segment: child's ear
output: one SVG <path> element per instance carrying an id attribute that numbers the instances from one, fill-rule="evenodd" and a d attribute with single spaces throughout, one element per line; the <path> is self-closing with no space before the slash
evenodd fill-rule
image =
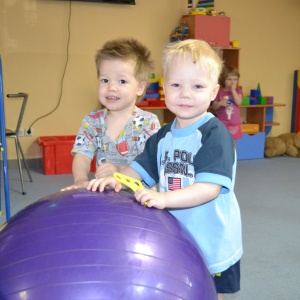
<path id="1" fill-rule="evenodd" d="M 211 101 L 212 99 L 212 101 L 215 100 L 217 94 L 220 88 L 220 86 L 218 83 L 213 90 L 212 95 Z"/>
<path id="2" fill-rule="evenodd" d="M 139 83 L 137 94 L 139 96 L 141 96 L 144 92 L 146 88 L 146 81 L 143 81 Z"/>

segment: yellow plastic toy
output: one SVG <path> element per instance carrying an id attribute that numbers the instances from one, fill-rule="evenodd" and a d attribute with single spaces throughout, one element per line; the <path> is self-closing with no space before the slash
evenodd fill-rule
<path id="1" fill-rule="evenodd" d="M 116 172 L 113 175 L 114 179 L 130 188 L 133 192 L 135 192 L 140 188 L 144 188 L 143 184 L 138 180 L 120 173 Z M 148 207 L 148 202 L 147 200 L 144 204 L 144 206 Z"/>
<path id="2" fill-rule="evenodd" d="M 121 183 L 125 185 L 135 192 L 140 188 L 144 188 L 143 184 L 140 181 L 128 176 L 122 174 L 117 172 L 116 171 L 113 175 L 114 179 Z"/>

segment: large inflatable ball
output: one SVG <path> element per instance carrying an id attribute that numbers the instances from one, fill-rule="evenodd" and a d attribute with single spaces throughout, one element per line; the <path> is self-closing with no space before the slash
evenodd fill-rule
<path id="1" fill-rule="evenodd" d="M 102 193 L 79 190 L 58 193 L 46 197 L 28 206 L 13 217 L 1 228 L 0 237 L 0 299 L 11 300 L 77 300 L 124 299 L 128 300 L 143 299 L 155 300 L 168 299 L 208 300 L 217 299 L 214 283 L 200 252 L 191 236 L 177 220 L 167 211 L 144 207 L 134 200 L 133 194 L 125 190 L 119 193 L 109 190 Z"/>

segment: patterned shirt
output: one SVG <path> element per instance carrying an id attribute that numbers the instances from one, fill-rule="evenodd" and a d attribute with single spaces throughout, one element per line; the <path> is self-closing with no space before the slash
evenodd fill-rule
<path id="1" fill-rule="evenodd" d="M 74 154 L 79 153 L 88 157 L 92 160 L 96 154 L 96 158 L 97 166 L 108 161 L 118 165 L 123 165 L 130 164 L 135 157 L 144 150 L 146 140 L 160 128 L 159 120 L 155 114 L 142 110 L 137 107 L 136 106 L 131 117 L 116 140 L 111 139 L 108 135 L 105 120 L 108 112 L 107 108 L 90 113 L 84 117 L 82 124 L 78 132 L 72 151 L 73 156 Z"/>

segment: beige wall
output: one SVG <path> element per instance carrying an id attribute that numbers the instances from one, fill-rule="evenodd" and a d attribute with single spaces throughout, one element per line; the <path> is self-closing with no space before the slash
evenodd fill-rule
<path id="1" fill-rule="evenodd" d="M 274 136 L 291 131 L 291 121 L 293 90 L 293 82 L 294 70 L 300 70 L 300 0 L 267 0 L 263 1 L 259 0 L 215 0 L 216 7 L 219 11 L 224 10 L 231 18 L 231 40 L 236 39 L 240 41 L 241 49 L 240 63 L 241 83 L 245 92 L 249 93 L 251 88 L 256 88 L 258 82 L 260 82 L 262 93 L 267 96 L 275 96 L 275 102 L 285 103 L 286 107 L 274 109 L 274 121 L 280 122 L 280 126 L 273 127 L 270 135 Z"/>
<path id="2" fill-rule="evenodd" d="M 187 13 L 186 0 L 136 0 L 137 5 L 132 6 L 76 2 L 72 2 L 71 8 L 69 60 L 64 80 L 62 96 L 58 109 L 50 115 L 36 122 L 33 126 L 33 137 L 23 137 L 21 141 L 27 158 L 41 158 L 41 151 L 35 140 L 40 136 L 76 134 L 83 116 L 98 107 L 97 92 L 97 81 L 94 60 L 95 50 L 101 47 L 104 42 L 112 38 L 133 36 L 148 45 L 156 62 L 156 75 L 161 76 L 161 52 L 168 39 L 170 33 L 177 24 L 182 14 Z M 68 31 L 69 1 L 53 0 L 1 0 L 0 5 L 0 50 L 3 66 L 4 94 L 10 93 L 25 92 L 29 93 L 29 100 L 22 127 L 28 127 L 34 120 L 52 111 L 58 104 L 60 88 L 66 55 Z M 240 61 L 241 83 L 246 93 L 260 82 L 263 95 L 273 95 L 277 102 L 284 102 L 286 107 L 275 110 L 275 120 L 282 124 L 273 129 L 271 134 L 276 135 L 290 130 L 291 109 L 293 80 L 293 71 L 300 68 L 299 54 L 300 50 L 300 2 L 296 0 L 275 0 L 271 1 L 251 0 L 216 0 L 215 4 L 217 11 L 225 11 L 231 18 L 231 39 L 239 40 L 242 47 Z M 5 98 L 6 127 L 15 127 L 17 106 L 15 101 L 9 101 Z M 8 147 L 8 159 L 15 159 L 15 152 L 9 140 Z"/>

